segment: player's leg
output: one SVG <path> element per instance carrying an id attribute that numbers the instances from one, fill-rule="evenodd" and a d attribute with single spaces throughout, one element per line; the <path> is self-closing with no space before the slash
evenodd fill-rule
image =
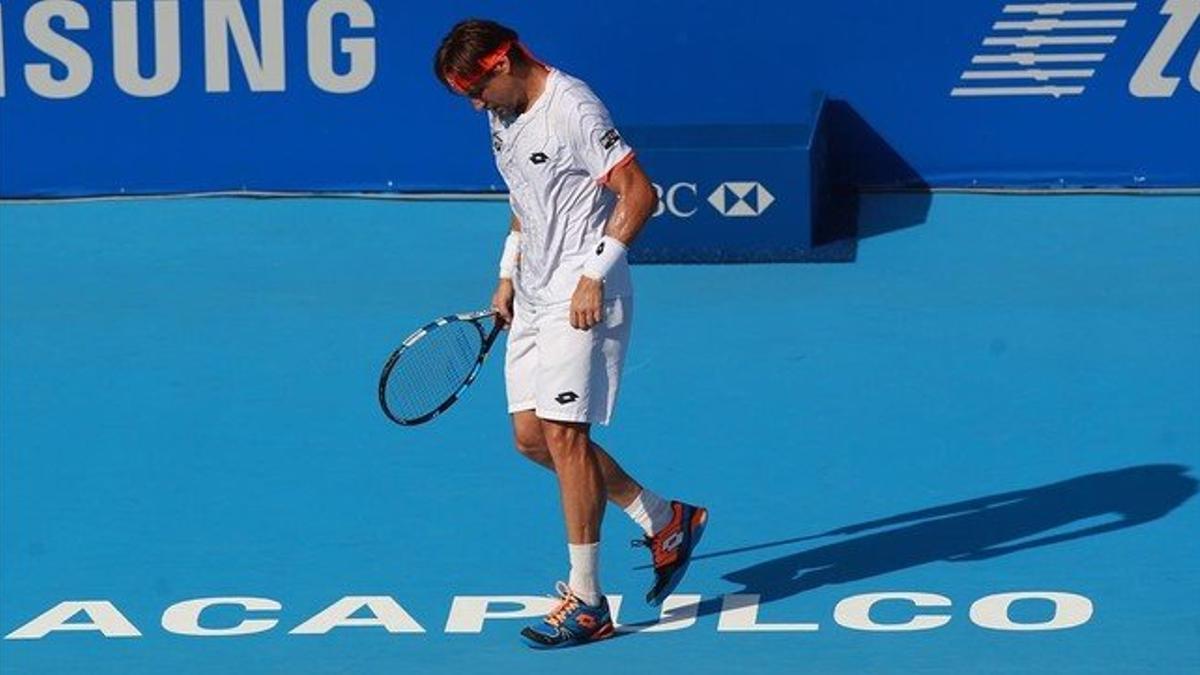
<path id="1" fill-rule="evenodd" d="M 537 414 L 542 419 L 573 420 L 607 425 L 613 412 L 631 327 L 633 308 L 633 298 L 606 300 L 604 322 L 588 331 L 571 329 L 565 318 L 555 321 L 545 314 L 539 322 L 539 360 L 535 398 Z M 678 501 L 668 501 L 630 481 L 620 493 L 618 502 L 629 517 L 642 527 L 645 537 L 639 542 L 651 549 L 655 578 L 645 598 L 652 604 L 660 604 L 680 582 L 689 564 L 693 550 L 703 533 L 708 515 L 705 509 Z M 603 470 L 604 463 L 600 453 L 594 453 Z"/>
<path id="2" fill-rule="evenodd" d="M 533 410 L 524 410 L 511 413 L 515 447 L 522 456 L 554 472 L 554 464 L 541 427 L 541 423 Z"/>
<path id="3" fill-rule="evenodd" d="M 602 331 L 584 331 L 571 328 L 567 314 L 568 306 L 564 305 L 538 309 L 537 315 L 537 364 L 535 381 L 536 415 L 541 421 L 541 430 L 559 485 L 562 511 L 566 526 L 570 564 L 569 581 L 558 588 L 563 599 L 559 606 L 540 622 L 526 627 L 521 633 L 533 646 L 558 647 L 601 639 L 612 634 L 613 626 L 607 602 L 601 591 L 598 576 L 600 530 L 607 493 L 602 469 L 590 441 L 590 423 L 598 420 L 596 410 L 591 404 L 593 392 L 591 377 L 597 363 Z M 526 435 L 525 441 L 537 440 Z"/>
<path id="4" fill-rule="evenodd" d="M 670 536 L 691 513 L 676 513 L 675 504 L 685 507 L 694 508 L 680 502 L 667 501 L 631 478 L 603 447 L 591 440 L 590 447 L 600 467 L 607 499 L 622 510 L 629 518 L 643 530 L 645 536 L 644 543 L 654 550 L 656 534 L 659 542 L 667 542 Z M 520 411 L 512 414 L 515 446 L 522 455 L 553 472 L 555 466 L 542 430 L 541 422 L 533 411 Z M 663 574 L 656 574 L 656 579 L 650 595 L 657 598 L 666 587 L 675 570 L 663 567 Z M 654 559 L 661 562 L 672 556 L 659 555 Z"/>
<path id="5" fill-rule="evenodd" d="M 607 600 L 600 591 L 598 573 L 600 529 L 605 505 L 605 493 L 602 473 L 589 443 L 589 424 L 583 423 L 542 420 L 543 433 L 558 479 L 567 534 L 570 569 L 568 582 L 556 587 L 562 599 L 559 605 L 540 622 L 522 629 L 522 635 L 532 646 L 546 648 L 559 647 L 602 639 L 613 635 L 614 626 Z"/>
<path id="6" fill-rule="evenodd" d="M 598 542 L 606 495 L 602 471 L 589 442 L 589 427 L 587 423 L 564 422 L 552 420 L 542 420 L 543 431 L 558 479 L 567 533 L 568 542 L 572 544 L 586 544 Z"/>
<path id="7" fill-rule="evenodd" d="M 649 603 L 659 605 L 678 585 L 686 572 L 694 549 L 703 533 L 708 517 L 707 509 L 676 501 L 667 501 L 648 490 L 640 490 L 623 510 L 642 527 L 646 535 L 641 542 L 651 550 L 655 577 L 646 598 Z M 591 411 L 592 417 L 600 423 L 607 423 L 614 405 L 626 348 L 628 344 L 633 310 L 633 298 L 615 300 L 608 308 L 603 326 L 594 328 L 600 338 L 597 361 L 592 370 L 592 403 L 601 409 Z"/>
<path id="8" fill-rule="evenodd" d="M 642 486 L 624 471 L 622 467 L 616 462 L 606 450 L 594 441 L 591 441 L 590 446 L 601 470 L 608 499 L 617 506 L 624 510 L 632 503 L 643 490 Z"/>
<path id="9" fill-rule="evenodd" d="M 542 431 L 541 422 L 532 410 L 513 412 L 512 417 L 515 444 L 517 451 L 527 458 L 553 472 L 554 463 Z M 618 463 L 599 445 L 591 441 L 590 446 L 600 467 L 608 500 L 624 510 L 631 505 L 642 491 L 642 486 L 628 475 Z"/>
<path id="10" fill-rule="evenodd" d="M 633 297 L 611 299 L 606 303 L 603 323 L 589 330 L 594 337 L 587 391 L 588 395 L 587 412 L 589 421 L 604 425 L 608 423 L 614 410 L 626 353 L 630 338 L 633 313 Z M 669 527 L 674 515 L 672 504 L 631 481 L 620 494 L 618 502 L 627 515 L 637 523 L 649 539 Z M 538 406 L 542 411 L 543 401 L 539 397 Z"/>

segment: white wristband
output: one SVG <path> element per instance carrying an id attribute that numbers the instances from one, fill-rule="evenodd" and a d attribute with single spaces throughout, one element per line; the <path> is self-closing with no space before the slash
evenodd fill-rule
<path id="1" fill-rule="evenodd" d="M 611 271 L 626 255 L 626 246 L 619 240 L 610 236 L 604 236 L 592 254 L 585 260 L 583 274 L 593 279 L 604 280 Z"/>
<path id="2" fill-rule="evenodd" d="M 520 242 L 520 232 L 514 230 L 510 232 L 506 238 L 499 266 L 499 278 L 506 279 L 511 279 L 516 271 L 518 265 Z"/>

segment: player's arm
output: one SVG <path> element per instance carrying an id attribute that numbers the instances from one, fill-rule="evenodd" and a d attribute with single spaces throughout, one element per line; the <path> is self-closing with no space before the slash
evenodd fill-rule
<path id="1" fill-rule="evenodd" d="M 651 215 L 657 199 L 652 186 L 636 160 L 633 149 L 626 143 L 614 125 L 607 110 L 591 91 L 584 88 L 574 90 L 568 105 L 562 106 L 564 117 L 561 121 L 575 158 L 586 168 L 590 176 L 617 196 L 617 201 L 605 225 L 603 237 L 586 261 L 571 302 L 570 322 L 573 327 L 586 330 L 603 320 L 603 279 L 613 268 L 623 263 L 627 247 L 635 238 Z"/>
<path id="2" fill-rule="evenodd" d="M 606 187 L 617 195 L 618 200 L 605 229 L 605 236 L 618 240 L 624 247 L 628 247 L 641 231 L 653 213 L 657 200 L 657 196 L 649 179 L 631 152 L 629 159 L 618 164 L 609 174 Z"/>
<path id="3" fill-rule="evenodd" d="M 511 325 L 515 292 L 512 278 L 519 264 L 520 257 L 519 250 L 519 243 L 521 228 L 521 222 L 513 212 L 510 221 L 510 229 L 505 241 L 500 263 L 499 280 L 491 301 L 491 308 L 498 313 L 501 323 L 506 326 Z"/>
<path id="4" fill-rule="evenodd" d="M 631 150 L 604 178 L 604 185 L 617 195 L 617 202 L 605 227 L 604 235 L 593 256 L 587 262 L 574 294 L 571 310 L 571 323 L 575 328 L 588 329 L 603 320 L 603 278 L 606 270 L 618 263 L 626 254 L 626 250 L 643 228 L 653 212 L 658 199 L 651 183 Z"/>

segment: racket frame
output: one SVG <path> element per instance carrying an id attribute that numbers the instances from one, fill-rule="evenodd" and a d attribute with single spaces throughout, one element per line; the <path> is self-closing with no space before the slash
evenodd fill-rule
<path id="1" fill-rule="evenodd" d="M 485 333 L 481 321 L 490 317 L 494 318 L 497 313 L 491 309 L 451 315 L 436 319 L 410 334 L 390 356 L 383 367 L 378 386 L 378 396 L 381 409 L 390 420 L 402 426 L 414 426 L 431 421 L 453 405 L 477 377 L 491 348 L 502 329 L 501 322 L 495 319 L 490 331 Z M 432 411 L 416 418 L 408 419 L 400 418 L 391 411 L 388 405 L 386 396 L 388 379 L 395 365 L 406 350 L 416 343 L 432 330 L 455 321 L 470 322 L 479 332 L 481 340 L 481 348 L 474 364 L 461 385 L 445 401 Z"/>

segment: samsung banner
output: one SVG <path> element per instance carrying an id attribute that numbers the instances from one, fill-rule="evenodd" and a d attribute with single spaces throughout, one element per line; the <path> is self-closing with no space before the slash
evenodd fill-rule
<path id="1" fill-rule="evenodd" d="M 1136 2 L 1008 2 L 1004 0 L 828 3 L 614 0 L 601 6 L 559 2 L 493 3 L 471 2 L 420 3 L 397 0 L 4 0 L 0 4 L 0 197 L 248 190 L 275 191 L 483 191 L 504 189 L 492 165 L 485 119 L 443 89 L 432 75 L 432 54 L 445 31 L 460 18 L 483 15 L 510 24 L 540 58 L 592 83 L 621 126 L 803 124 L 811 91 L 823 89 L 854 122 L 831 120 L 831 148 L 853 184 L 871 186 L 1048 186 L 1199 187 L 1200 169 L 1200 0 L 1143 0 Z"/>

